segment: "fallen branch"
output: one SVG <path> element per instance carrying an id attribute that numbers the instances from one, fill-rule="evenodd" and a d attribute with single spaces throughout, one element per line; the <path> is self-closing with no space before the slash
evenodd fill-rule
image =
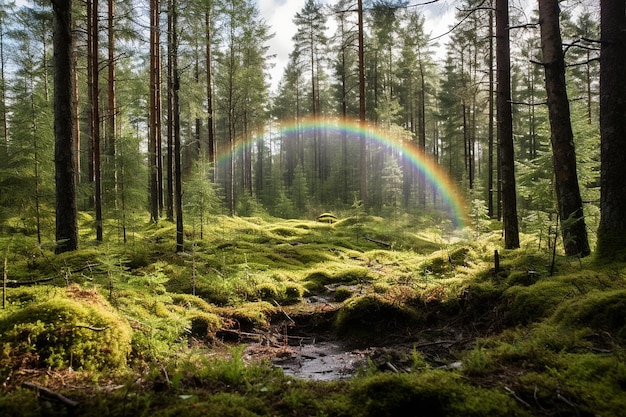
<path id="1" fill-rule="evenodd" d="M 79 402 L 70 399 L 61 394 L 55 392 L 48 389 L 44 387 L 33 383 L 27 382 L 23 382 L 22 386 L 36 391 L 40 395 L 60 402 L 68 407 L 74 408 L 78 406 Z"/>
<path id="2" fill-rule="evenodd" d="M 514 398 L 516 400 L 527 407 L 532 409 L 532 408 L 529 403 L 524 400 L 520 397 L 510 388 L 506 386 L 505 385 L 504 389 L 511 394 Z"/>
<path id="3" fill-rule="evenodd" d="M 57 278 L 65 276 L 69 273 L 71 274 L 85 270 L 100 265 L 98 264 L 89 264 L 82 267 L 69 271 L 65 271 L 52 276 L 28 281 L 8 280 L 6 284 L 7 287 L 15 288 L 15 287 L 35 285 L 42 283 L 51 281 Z"/>
<path id="4" fill-rule="evenodd" d="M 559 389 L 557 389 L 557 399 L 561 400 L 562 401 L 566 404 L 571 407 L 576 411 L 576 415 L 578 416 L 581 414 L 580 413 L 576 405 L 570 401 L 562 395 L 561 394 Z"/>
<path id="5" fill-rule="evenodd" d="M 76 325 L 73 327 L 82 328 L 83 328 L 97 332 L 100 332 L 105 330 L 109 328 L 111 326 L 100 327 L 96 327 L 88 325 Z"/>
<path id="6" fill-rule="evenodd" d="M 388 248 L 391 248 L 392 244 L 390 243 L 375 239 L 371 238 L 367 236 L 364 236 L 365 239 L 369 241 Z"/>
<path id="7" fill-rule="evenodd" d="M 52 281 L 54 279 L 62 275 L 60 274 L 57 275 L 52 277 L 50 277 L 34 280 L 28 281 L 6 280 L 6 287 L 11 288 L 13 288 L 23 286 L 36 285 L 40 283 Z"/>

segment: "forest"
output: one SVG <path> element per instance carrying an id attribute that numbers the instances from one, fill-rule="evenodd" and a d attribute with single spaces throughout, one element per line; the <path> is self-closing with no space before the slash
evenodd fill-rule
<path id="1" fill-rule="evenodd" d="M 626 6 L 623 0 L 430 0 L 303 0 L 291 20 L 295 28 L 287 61 L 278 73 L 272 42 L 282 31 L 268 24 L 258 2 L 250 0 L 19 0 L 0 3 L 0 257 L 3 273 L 0 318 L 0 414 L 10 416 L 173 416 L 413 416 L 620 416 L 626 406 L 626 276 L 626 82 Z M 433 7 L 454 11 L 453 22 L 434 33 L 426 29 Z"/>

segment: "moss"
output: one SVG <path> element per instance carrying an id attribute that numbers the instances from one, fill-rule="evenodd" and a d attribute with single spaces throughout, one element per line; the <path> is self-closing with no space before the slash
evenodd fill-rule
<path id="1" fill-rule="evenodd" d="M 293 282 L 286 282 L 284 290 L 284 296 L 279 300 L 283 304 L 292 304 L 297 302 L 301 300 L 305 292 L 305 288 L 301 285 L 297 283 Z"/>
<path id="2" fill-rule="evenodd" d="M 562 283 L 554 281 L 542 281 L 534 285 L 526 287 L 518 286 L 511 287 L 503 293 L 508 303 L 508 310 L 505 315 L 506 322 L 512 324 L 528 324 L 551 315 L 559 304 L 566 299 L 574 295 L 571 290 L 563 286 Z"/>
<path id="3" fill-rule="evenodd" d="M 395 327 L 402 328 L 420 323 L 420 317 L 415 311 L 400 304 L 393 303 L 379 295 L 374 294 L 351 299 L 346 303 L 337 316 L 335 322 L 335 326 L 339 332 L 346 334 L 352 334 L 362 336 L 369 336 L 373 337 L 380 336 L 381 331 L 387 332 Z"/>
<path id="4" fill-rule="evenodd" d="M 345 301 L 353 295 L 353 291 L 350 288 L 341 286 L 334 291 L 333 296 L 333 300 L 339 302 Z"/>
<path id="5" fill-rule="evenodd" d="M 517 285 L 524 286 L 529 286 L 535 284 L 539 278 L 539 274 L 535 271 L 525 271 L 527 272 L 519 271 L 515 271 L 508 275 L 506 282 L 509 286 L 513 286 Z"/>
<path id="6" fill-rule="evenodd" d="M 195 308 L 202 311 L 206 312 L 210 312 L 214 311 L 214 307 L 203 299 L 197 296 L 188 294 L 171 293 L 172 303 L 189 308 Z"/>
<path id="7" fill-rule="evenodd" d="M 579 327 L 583 326 L 599 331 L 609 332 L 620 344 L 626 343 L 626 290 L 614 290 L 612 291 L 593 291 L 582 297 L 563 303 L 556 311 L 552 319 L 552 323 L 562 325 Z"/>
<path id="8" fill-rule="evenodd" d="M 245 303 L 239 306 L 231 308 L 223 308 L 218 311 L 220 315 L 232 320 L 236 323 L 237 328 L 242 329 L 248 329 L 252 327 L 257 327 L 266 328 L 269 326 L 270 318 L 276 311 L 275 307 L 267 302 L 253 302 Z"/>
<path id="9" fill-rule="evenodd" d="M 325 268 L 311 271 L 304 279 L 306 287 L 311 291 L 322 290 L 325 285 L 334 284 L 359 284 L 368 279 L 368 269 L 360 266 L 346 266 L 342 264 L 327 264 Z"/>
<path id="10" fill-rule="evenodd" d="M 215 333 L 222 325 L 222 321 L 219 316 L 210 313 L 202 312 L 194 312 L 190 314 L 190 335 L 193 337 L 203 339 L 213 339 Z"/>
<path id="11" fill-rule="evenodd" d="M 33 303 L 0 319 L 0 341 L 10 348 L 3 351 L 2 362 L 11 361 L 21 357 L 28 357 L 32 366 L 57 368 L 72 367 L 76 369 L 97 370 L 108 368 L 123 367 L 130 352 L 131 340 L 131 330 L 127 322 L 108 307 L 108 303 L 99 297 L 97 303 L 58 297 L 46 301 Z"/>
<path id="12" fill-rule="evenodd" d="M 356 382 L 352 394 L 353 402 L 357 411 L 354 415 L 371 416 L 387 416 L 414 415 L 417 409 L 421 415 L 436 416 L 502 416 L 529 415 L 515 403 L 513 399 L 500 390 L 483 389 L 464 384 L 455 374 L 439 371 L 433 371 L 428 373 L 412 374 L 380 374 Z"/>

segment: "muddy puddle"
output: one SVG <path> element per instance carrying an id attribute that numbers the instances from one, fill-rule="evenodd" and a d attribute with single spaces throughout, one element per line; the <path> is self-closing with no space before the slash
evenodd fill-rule
<path id="1" fill-rule="evenodd" d="M 331 291 L 325 294 L 318 294 L 289 309 L 280 309 L 283 319 L 273 323 L 270 328 L 262 331 L 256 330 L 251 333 L 234 332 L 238 342 L 247 344 L 244 354 L 248 360 L 269 360 L 275 366 L 282 369 L 285 374 L 302 379 L 318 381 L 330 381 L 348 379 L 371 367 L 384 371 L 395 372 L 410 372 L 417 352 L 428 366 L 446 368 L 455 363 L 454 351 L 470 342 L 459 329 L 447 327 L 438 330 L 430 329 L 421 329 L 416 334 L 393 337 L 389 335 L 380 335 L 376 341 L 367 342 L 345 338 L 331 331 L 324 325 L 332 322 L 333 315 L 343 304 L 333 300 Z"/>
<path id="2" fill-rule="evenodd" d="M 291 348 L 292 354 L 288 356 L 273 358 L 272 363 L 276 366 L 282 368 L 285 374 L 300 378 L 319 381 L 330 381 L 350 378 L 367 365 L 367 356 L 365 352 L 356 350 L 354 351 L 348 350 L 338 342 L 320 342 L 313 344 L 300 346 Z"/>

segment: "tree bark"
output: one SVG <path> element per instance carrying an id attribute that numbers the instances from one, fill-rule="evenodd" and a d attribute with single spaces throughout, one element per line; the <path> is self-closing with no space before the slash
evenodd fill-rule
<path id="1" fill-rule="evenodd" d="M 117 209 L 118 202 L 118 180 L 116 146 L 116 97 L 115 72 L 116 68 L 115 63 L 115 32 L 114 28 L 115 12 L 115 4 L 114 0 L 108 0 L 108 65 L 108 73 L 107 116 L 106 135 L 107 149 L 106 153 L 108 161 L 108 167 L 111 171 L 113 181 L 114 195 L 114 202 Z"/>
<path id="2" fill-rule="evenodd" d="M 96 241 L 103 241 L 102 197 L 102 192 L 101 179 L 102 175 L 101 168 L 101 153 L 99 103 L 99 23 L 98 25 L 99 17 L 98 0 L 92 0 L 90 4 L 92 9 L 91 13 L 92 23 L 91 28 L 92 32 L 89 59 L 90 57 L 91 73 L 92 79 L 90 85 L 92 92 L 91 111 L 92 117 L 91 134 L 93 145 L 94 179 L 94 205 L 96 232 Z"/>
<path id="3" fill-rule="evenodd" d="M 158 156 L 157 147 L 158 143 L 157 136 L 159 132 L 157 108 L 158 92 L 157 84 L 158 80 L 158 61 L 157 56 L 159 52 L 159 0 L 150 0 L 150 69 L 149 122 L 149 142 L 148 146 L 149 160 L 150 208 L 151 221 L 155 223 L 159 221 L 159 192 L 158 171 Z"/>
<path id="4" fill-rule="evenodd" d="M 488 93 L 488 178 L 488 215 L 490 218 L 494 218 L 494 105 L 493 101 L 494 91 L 494 67 L 493 38 L 494 33 L 493 29 L 494 19 L 494 12 L 491 7 L 490 7 L 489 14 L 489 32 L 488 73 L 489 82 Z M 490 6 L 491 6 L 494 2 L 490 2 Z"/>
<path id="5" fill-rule="evenodd" d="M 78 236 L 76 178 L 76 159 L 74 151 L 73 78 L 72 56 L 73 46 L 72 27 L 71 0 L 53 0 L 54 28 L 53 44 L 54 50 L 54 83 L 55 87 L 54 100 L 55 168 L 56 202 L 56 227 L 57 253 L 72 251 L 78 249 Z"/>
<path id="6" fill-rule="evenodd" d="M 167 117 L 166 136 L 166 175 L 167 179 L 166 188 L 166 219 L 169 221 L 174 221 L 174 152 L 173 127 L 173 88 L 174 78 L 173 71 L 174 45 L 173 47 L 172 13 L 168 13 L 167 22 L 167 71 L 166 112 Z M 168 10 L 172 9 L 171 0 L 168 3 Z"/>
<path id="7" fill-rule="evenodd" d="M 510 56 L 508 0 L 496 0 L 496 56 L 497 90 L 496 97 L 497 105 L 497 133 L 499 140 L 502 192 L 503 227 L 506 249 L 519 248 L 519 234 L 516 203 L 516 192 L 514 166 L 514 152 L 512 120 L 510 74 Z"/>
<path id="8" fill-rule="evenodd" d="M 590 254 L 590 250 L 577 175 L 575 146 L 570 117 L 570 111 L 565 78 L 565 66 L 559 22 L 559 9 L 558 0 L 539 0 L 539 18 L 541 33 L 541 43 L 550 124 L 555 184 L 559 216 L 561 220 L 561 231 L 566 255 L 570 256 L 579 255 L 583 257 Z"/>
<path id="9" fill-rule="evenodd" d="M 211 14 L 211 7 L 209 3 L 205 16 L 206 42 L 206 68 L 207 110 L 208 118 L 207 122 L 208 136 L 208 156 L 212 171 L 212 180 L 215 181 L 215 175 L 216 169 L 215 165 L 216 161 L 216 151 L 214 130 L 213 103 L 212 74 L 212 60 L 211 47 L 212 37 Z"/>
<path id="10" fill-rule="evenodd" d="M 365 93 L 364 43 L 364 34 L 363 9 L 362 0 L 358 0 L 358 47 L 359 69 L 359 120 L 363 128 L 365 128 L 365 116 L 366 112 Z M 360 197 L 366 210 L 368 206 L 367 173 L 367 147 L 366 138 L 362 135 L 360 139 L 360 157 L 359 162 L 360 190 Z"/>
<path id="11" fill-rule="evenodd" d="M 623 0 L 601 0 L 600 98 L 601 165 L 601 187 L 600 210 L 601 214 L 598 234 L 597 253 L 600 258 L 613 259 L 619 256 L 623 257 L 626 250 L 626 95 L 626 84 L 623 79 L 623 72 L 626 67 L 626 6 Z"/>
<path id="12" fill-rule="evenodd" d="M 172 14 L 172 44 L 173 48 L 172 61 L 172 70 L 174 79 L 173 86 L 173 122 L 174 154 L 175 200 L 176 234 L 176 248 L 177 252 L 182 252 L 184 248 L 184 231 L 182 201 L 182 176 L 181 155 L 182 153 L 180 131 L 180 116 L 179 93 L 180 87 L 178 65 L 178 36 L 177 32 L 178 20 L 177 0 L 172 0 L 170 13 Z"/>

